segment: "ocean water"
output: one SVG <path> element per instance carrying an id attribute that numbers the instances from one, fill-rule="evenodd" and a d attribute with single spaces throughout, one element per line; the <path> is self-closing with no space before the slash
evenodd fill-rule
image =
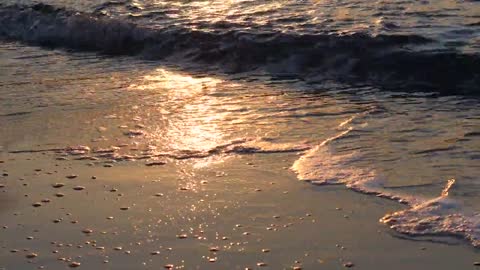
<path id="1" fill-rule="evenodd" d="M 299 180 L 308 181 L 315 185 L 343 185 L 354 191 L 406 204 L 405 210 L 386 214 L 380 221 L 400 233 L 411 236 L 455 236 L 476 247 L 480 246 L 480 112 L 478 96 L 480 89 L 480 4 L 476 1 L 246 1 L 69 1 L 55 0 L 39 2 L 7 0 L 0 5 L 0 148 L 4 153 L 49 152 L 60 158 L 77 158 L 100 163 L 199 159 L 197 166 L 206 166 L 230 156 L 274 154 L 286 158 L 296 157 L 290 165 Z"/>

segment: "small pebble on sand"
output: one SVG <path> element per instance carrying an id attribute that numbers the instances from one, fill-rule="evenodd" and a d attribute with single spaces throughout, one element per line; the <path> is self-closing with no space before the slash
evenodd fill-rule
<path id="1" fill-rule="evenodd" d="M 124 135 L 131 137 L 136 136 L 140 136 L 146 134 L 141 130 L 129 130 L 128 132 L 124 132 Z"/>
<path id="2" fill-rule="evenodd" d="M 84 190 L 86 188 L 82 186 L 76 186 L 72 188 L 75 190 L 78 191 Z"/>
<path id="3" fill-rule="evenodd" d="M 38 202 L 34 203 L 31 205 L 34 207 L 38 207 L 42 206 L 42 203 Z"/>
<path id="4" fill-rule="evenodd" d="M 71 262 L 69 265 L 69 267 L 74 268 L 78 267 L 82 264 L 81 263 L 77 262 Z"/>
<path id="5" fill-rule="evenodd" d="M 161 166 L 166 164 L 166 162 L 162 161 L 154 161 L 156 162 L 152 162 L 146 163 L 146 166 L 150 166 L 148 167 L 155 166 Z"/>
<path id="6" fill-rule="evenodd" d="M 56 183 L 51 186 L 54 188 L 60 188 L 65 186 L 65 184 L 61 183 Z"/>
<path id="7" fill-rule="evenodd" d="M 77 175 L 71 174 L 73 175 L 67 175 L 66 178 L 71 179 L 77 178 L 79 176 Z"/>
<path id="8" fill-rule="evenodd" d="M 92 229 L 83 229 L 82 232 L 86 234 L 90 234 L 94 232 L 93 231 Z"/>
<path id="9" fill-rule="evenodd" d="M 262 267 L 266 267 L 267 265 L 267 264 L 263 262 L 259 262 L 258 261 L 257 266 Z"/>
<path id="10" fill-rule="evenodd" d="M 342 265 L 347 268 L 351 268 L 355 266 L 354 265 L 352 262 L 347 262 Z"/>
<path id="11" fill-rule="evenodd" d="M 30 259 L 38 257 L 38 254 L 34 253 L 30 253 L 26 255 L 27 256 L 25 257 Z"/>

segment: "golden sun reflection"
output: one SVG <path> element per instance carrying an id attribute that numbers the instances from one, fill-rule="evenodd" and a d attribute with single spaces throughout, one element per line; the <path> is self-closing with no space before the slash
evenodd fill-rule
<path id="1" fill-rule="evenodd" d="M 171 91 L 169 97 L 178 99 L 182 99 L 187 97 L 192 96 L 209 89 L 215 89 L 217 84 L 222 83 L 222 80 L 209 77 L 195 78 L 189 75 L 174 72 L 163 69 L 157 69 L 154 73 L 144 76 L 141 84 L 135 84 L 130 86 L 130 88 L 142 90 L 154 90 Z"/>
<path id="2" fill-rule="evenodd" d="M 228 143 L 231 138 L 237 135 L 233 130 L 225 127 L 229 121 L 232 105 L 225 104 L 224 92 L 236 84 L 219 79 L 205 76 L 199 77 L 189 74 L 163 69 L 158 69 L 143 77 L 135 84 L 130 85 L 129 90 L 142 92 L 147 91 L 149 92 L 142 108 L 142 113 L 146 115 L 150 121 L 145 128 L 145 136 L 139 138 L 158 152 L 188 157 L 185 162 L 191 166 L 183 166 L 179 173 L 179 188 L 186 188 L 195 192 L 199 190 L 202 184 L 197 174 L 197 169 L 224 162 L 227 156 L 223 155 L 208 155 L 209 151 L 223 144 Z M 200 154 L 202 158 L 187 159 Z M 203 156 L 204 152 L 208 154 Z"/>
<path id="3" fill-rule="evenodd" d="M 162 148 L 168 151 L 179 151 L 183 150 L 194 151 L 207 151 L 222 143 L 225 135 L 220 126 L 227 114 L 219 111 L 222 106 L 222 102 L 214 95 L 219 85 L 225 86 L 226 82 L 219 79 L 208 77 L 196 78 L 190 75 L 168 71 L 164 69 L 159 69 L 154 72 L 144 77 L 140 84 L 131 85 L 130 89 L 153 91 L 157 93 L 156 99 L 158 105 L 154 107 L 155 113 L 159 113 L 159 123 L 151 123 L 151 131 L 148 136 L 151 141 L 155 141 L 155 145 L 163 144 Z"/>
<path id="4" fill-rule="evenodd" d="M 252 0 L 230 0 L 190 1 L 173 1 L 155 0 L 153 5 L 160 6 L 176 7 L 182 15 L 172 14 L 168 16 L 187 18 L 191 21 L 202 22 L 208 22 L 212 23 L 226 21 L 232 21 L 230 16 L 235 16 L 239 14 L 255 16 L 257 14 L 273 11 L 282 8 L 284 4 L 280 1 L 256 2 Z M 194 24 L 189 26 L 196 30 L 198 25 Z M 264 20 L 262 21 L 258 21 L 259 24 L 264 24 L 269 22 Z M 201 30 L 206 31 L 206 28 Z"/>

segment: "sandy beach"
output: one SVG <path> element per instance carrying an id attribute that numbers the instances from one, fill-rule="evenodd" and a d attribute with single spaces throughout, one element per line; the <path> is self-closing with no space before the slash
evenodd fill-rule
<path id="1" fill-rule="evenodd" d="M 340 186 L 315 186 L 297 181 L 294 175 L 285 168 L 291 160 L 279 161 L 276 155 L 249 155 L 229 159 L 219 164 L 195 169 L 193 165 L 204 161 L 175 162 L 159 167 L 147 167 L 141 162 L 118 164 L 111 168 L 100 166 L 87 166 L 88 162 L 67 160 L 57 161 L 49 154 L 2 154 L 1 170 L 9 175 L 2 177 L 1 242 L 1 267 L 8 269 L 67 269 L 71 262 L 79 262 L 82 269 L 158 269 L 170 264 L 180 269 L 294 269 L 342 269 L 351 262 L 355 269 L 475 269 L 473 264 L 479 257 L 478 251 L 461 241 L 437 238 L 432 241 L 418 241 L 397 235 L 378 221 L 386 212 L 401 209 L 400 205 L 384 199 L 372 197 L 350 191 Z M 56 183 L 64 183 L 62 188 L 53 188 Z M 86 188 L 79 191 L 73 189 L 79 186 Z M 40 201 L 41 207 L 31 206 Z M 79 175 L 73 179 L 67 179 L 72 175 Z M 26 258 L 34 253 L 36 258 Z"/>

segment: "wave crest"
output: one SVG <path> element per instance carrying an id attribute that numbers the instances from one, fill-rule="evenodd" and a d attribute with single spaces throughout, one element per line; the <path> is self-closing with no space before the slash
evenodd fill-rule
<path id="1" fill-rule="evenodd" d="M 95 14 L 83 13 L 43 4 L 0 6 L 0 39 L 20 41 L 32 44 L 53 47 L 64 47 L 79 50 L 95 51 L 107 54 L 138 55 L 151 59 L 156 59 L 174 56 L 199 63 L 213 64 L 230 72 L 239 72 L 263 69 L 275 75 L 289 73 L 313 82 L 326 79 L 334 79 L 349 82 L 370 82 L 382 86 L 413 90 L 424 89 L 432 89 L 443 93 L 478 94 L 480 59 L 479 55 L 467 55 L 454 52 L 442 52 L 428 53 L 413 48 L 417 45 L 424 45 L 435 41 L 416 35 L 384 35 L 372 36 L 362 33 L 346 35 L 313 34 L 312 35 L 276 32 L 248 32 L 232 29 L 220 28 L 216 31 L 208 32 L 195 30 L 178 26 L 166 26 L 162 28 L 148 28 L 129 21 L 112 18 Z"/>

